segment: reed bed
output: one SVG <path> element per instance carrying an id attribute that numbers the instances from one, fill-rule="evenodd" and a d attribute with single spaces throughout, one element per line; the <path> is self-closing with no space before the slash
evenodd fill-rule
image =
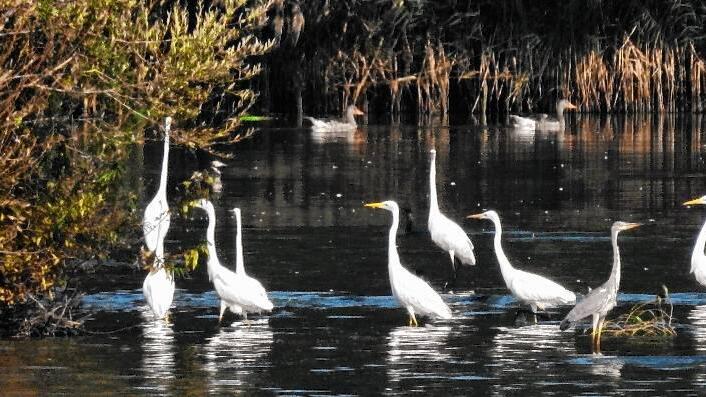
<path id="1" fill-rule="evenodd" d="M 584 112 L 613 113 L 675 112 L 680 111 L 703 112 L 706 86 L 704 55 L 706 31 L 706 9 L 696 0 L 679 0 L 667 3 L 640 4 L 633 7 L 605 1 L 585 2 L 576 1 L 550 2 L 544 7 L 529 7 L 516 3 L 481 1 L 464 2 L 438 1 L 401 2 L 392 0 L 377 0 L 369 2 L 334 2 L 310 0 L 300 2 L 308 21 L 298 47 L 282 50 L 281 55 L 289 57 L 292 52 L 301 54 L 306 65 L 325 64 L 326 74 L 322 76 L 318 67 L 306 66 L 310 101 L 326 103 L 322 108 L 341 109 L 353 102 L 373 103 L 377 108 L 394 114 L 404 110 L 415 112 L 420 116 L 433 113 L 446 114 L 452 107 L 480 115 L 553 109 L 556 99 L 568 98 Z M 571 15 L 572 26 L 557 23 L 557 14 Z M 323 34 L 336 39 L 322 41 Z"/>

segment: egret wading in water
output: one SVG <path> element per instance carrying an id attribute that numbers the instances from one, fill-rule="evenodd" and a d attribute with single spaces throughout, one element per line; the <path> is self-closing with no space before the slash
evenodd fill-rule
<path id="1" fill-rule="evenodd" d="M 160 234 L 163 239 L 166 235 L 170 225 L 170 215 L 166 193 L 169 151 L 169 136 L 172 118 L 166 116 L 164 130 L 164 144 L 162 164 L 159 187 L 154 197 L 146 207 L 143 218 L 143 230 L 146 247 L 148 251 L 153 252 L 156 250 Z"/>
<path id="2" fill-rule="evenodd" d="M 236 219 L 236 272 L 232 271 L 221 264 L 218 258 L 215 245 L 215 227 L 216 219 L 215 210 L 211 202 L 205 199 L 196 200 L 195 206 L 204 210 L 208 213 L 207 242 L 208 254 L 207 269 L 209 280 L 213 282 L 215 290 L 221 301 L 220 307 L 219 324 L 227 307 L 234 313 L 241 315 L 247 322 L 247 313 L 270 312 L 273 308 L 273 304 L 269 299 L 266 291 L 259 281 L 247 275 L 244 268 L 241 228 L 241 216 L 240 209 L 234 208 Z"/>
<path id="3" fill-rule="evenodd" d="M 436 169 L 435 165 L 436 155 L 436 150 L 432 149 L 430 152 L 431 156 L 430 163 L 430 206 L 428 220 L 428 228 L 433 242 L 439 247 L 448 253 L 450 257 L 452 269 L 452 280 L 447 285 L 454 285 L 456 278 L 456 269 L 455 258 L 458 258 L 460 263 L 466 265 L 475 265 L 476 261 L 473 250 L 473 245 L 470 239 L 461 227 L 441 213 L 438 203 L 436 184 Z"/>
<path id="4" fill-rule="evenodd" d="M 499 215 L 494 211 L 490 210 L 479 214 L 470 215 L 466 218 L 479 219 L 486 219 L 492 221 L 495 229 L 494 242 L 494 249 L 500 267 L 501 273 L 507 287 L 516 299 L 531 306 L 532 312 L 536 315 L 538 309 L 544 310 L 548 307 L 559 305 L 570 304 L 576 302 L 575 294 L 553 281 L 539 275 L 514 268 L 504 253 L 501 242 L 502 229 Z"/>
<path id="5" fill-rule="evenodd" d="M 158 233 L 157 242 L 153 264 L 143 283 L 143 294 L 156 319 L 164 319 L 168 322 L 168 311 L 172 304 L 175 288 L 175 284 L 173 274 L 166 269 L 164 265 L 164 233 Z"/>
<path id="6" fill-rule="evenodd" d="M 613 263 L 611 273 L 609 279 L 599 287 L 592 290 L 582 300 L 577 303 L 560 324 L 560 330 L 567 330 L 572 324 L 592 315 L 592 334 L 594 351 L 600 352 L 600 341 L 603 325 L 608 312 L 616 306 L 621 274 L 621 266 L 620 255 L 617 240 L 619 232 L 640 226 L 642 224 L 617 221 L 611 226 L 611 239 L 613 250 Z"/>
<path id="7" fill-rule="evenodd" d="M 393 217 L 389 233 L 388 258 L 388 270 L 392 294 L 398 302 L 409 313 L 409 325 L 419 326 L 415 315 L 446 319 L 452 319 L 452 312 L 440 296 L 431 286 L 402 266 L 396 246 L 396 236 L 399 220 L 399 208 L 396 202 L 392 201 L 383 201 L 385 202 L 369 203 L 364 206 L 371 208 L 380 208 L 391 212 Z"/>
<path id="8" fill-rule="evenodd" d="M 706 287 L 706 255 L 704 251 L 706 244 L 706 223 L 704 223 L 698 235 L 691 257 L 691 266 L 690 273 L 693 273 L 698 283 Z M 682 205 L 706 205 L 706 196 L 704 196 L 686 202 Z"/>
<path id="9" fill-rule="evenodd" d="M 355 118 L 356 115 L 363 115 L 365 114 L 354 105 L 348 105 L 346 112 L 346 117 L 344 121 L 328 120 L 323 120 L 312 117 L 304 117 L 312 123 L 311 129 L 316 132 L 325 132 L 348 131 L 356 131 L 357 125 Z"/>

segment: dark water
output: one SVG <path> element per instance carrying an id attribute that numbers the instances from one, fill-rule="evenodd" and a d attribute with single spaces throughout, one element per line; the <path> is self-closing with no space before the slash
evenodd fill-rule
<path id="1" fill-rule="evenodd" d="M 689 259 L 694 240 L 706 213 L 702 208 L 682 208 L 682 201 L 706 194 L 702 120 L 695 118 L 581 120 L 564 133 L 522 134 L 499 127 L 459 127 L 369 126 L 350 134 L 316 135 L 304 130 L 273 129 L 260 132 L 255 138 L 233 148 L 235 157 L 224 171 L 224 190 L 215 201 L 218 218 L 216 236 L 222 262 L 233 263 L 233 221 L 226 210 L 239 205 L 243 211 L 246 268 L 267 287 L 277 308 L 248 327 L 231 315 L 222 328 L 217 326 L 218 302 L 203 269 L 177 284 L 172 326 L 152 322 L 140 292 L 144 273 L 133 269 L 105 267 L 84 281 L 90 293 L 84 300 L 84 311 L 93 313 L 90 335 L 76 338 L 0 342 L 0 389 L 2 395 L 97 394 L 201 395 L 205 394 L 328 395 L 422 394 L 497 395 L 540 393 L 603 395 L 684 393 L 701 394 L 706 386 L 706 292 L 689 273 Z M 604 338 L 602 356 L 592 354 L 585 326 L 561 333 L 557 324 L 569 308 L 558 308 L 536 326 L 515 320 L 518 306 L 506 290 L 491 248 L 492 225 L 478 221 L 461 221 L 465 215 L 491 208 L 500 212 L 505 230 L 505 251 L 517 267 L 547 275 L 574 291 L 583 292 L 607 279 L 612 261 L 608 229 L 613 220 L 640 221 L 648 225 L 620 235 L 623 276 L 619 306 L 612 315 L 623 313 L 635 303 L 651 300 L 663 283 L 671 290 L 678 337 L 660 339 Z M 428 150 L 437 148 L 437 178 L 442 211 L 462 224 L 475 243 L 478 266 L 461 269 L 455 294 L 444 293 L 455 319 L 409 328 L 404 313 L 389 295 L 386 262 L 388 212 L 363 208 L 362 203 L 392 198 L 411 211 L 413 221 L 397 241 L 403 263 L 426 277 L 439 292 L 450 273 L 448 257 L 434 246 L 425 232 L 428 201 Z M 173 219 L 166 250 L 174 251 L 204 240 L 206 216 L 196 212 L 193 219 Z M 208 162 L 189 153 L 172 151 L 170 180 L 175 183 Z M 157 179 L 162 150 L 157 146 L 144 148 L 145 194 L 149 200 Z"/>

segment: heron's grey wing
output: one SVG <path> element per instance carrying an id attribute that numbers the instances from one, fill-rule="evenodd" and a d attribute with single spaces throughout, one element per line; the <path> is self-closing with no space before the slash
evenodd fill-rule
<path id="1" fill-rule="evenodd" d="M 601 285 L 601 286 L 593 290 L 574 306 L 574 308 L 568 313 L 563 322 L 575 322 L 592 315 L 595 313 L 604 311 L 606 306 L 608 305 L 611 299 L 608 289 L 605 285 Z"/>

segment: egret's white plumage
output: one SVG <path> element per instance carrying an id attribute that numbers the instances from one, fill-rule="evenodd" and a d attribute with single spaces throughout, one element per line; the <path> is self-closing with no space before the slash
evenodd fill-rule
<path id="1" fill-rule="evenodd" d="M 346 113 L 346 119 L 343 121 L 317 119 L 312 117 L 304 117 L 312 123 L 311 129 L 316 132 L 352 131 L 356 131 L 357 125 L 354 115 L 361 115 L 365 114 L 354 105 L 348 105 Z"/>
<path id="2" fill-rule="evenodd" d="M 609 279 L 600 286 L 592 290 L 580 301 L 573 308 L 562 321 L 559 329 L 564 330 L 568 328 L 574 323 L 589 316 L 592 316 L 593 324 L 593 329 L 592 333 L 594 350 L 600 351 L 600 339 L 605 318 L 610 310 L 616 306 L 617 302 L 617 294 L 619 289 L 621 274 L 621 266 L 620 255 L 617 240 L 620 231 L 627 230 L 640 226 L 640 223 L 632 223 L 617 221 L 611 226 L 611 239 L 613 250 L 613 263 L 611 273 Z"/>
<path id="3" fill-rule="evenodd" d="M 543 310 L 548 307 L 565 304 L 575 303 L 576 299 L 575 294 L 555 282 L 536 274 L 514 268 L 506 256 L 502 248 L 501 240 L 502 230 L 499 215 L 494 211 L 490 210 L 479 214 L 467 216 L 470 218 L 479 219 L 487 219 L 493 222 L 495 229 L 494 244 L 494 248 L 501 272 L 506 285 L 513 295 L 518 300 L 531 306 L 533 313 L 539 309 Z"/>
<path id="4" fill-rule="evenodd" d="M 236 243 L 236 273 L 222 265 L 218 259 L 215 246 L 215 211 L 211 202 L 205 199 L 197 200 L 196 206 L 206 211 L 209 219 L 207 231 L 208 258 L 207 267 L 208 274 L 221 301 L 219 321 L 221 321 L 226 308 L 230 309 L 233 313 L 242 315 L 246 320 L 248 313 L 270 312 L 273 308 L 273 304 L 269 299 L 266 291 L 259 281 L 247 275 L 244 268 L 242 246 L 240 210 L 236 208 L 235 210 L 237 224 Z"/>
<path id="5" fill-rule="evenodd" d="M 169 145 L 169 134 L 172 120 L 171 117 L 165 117 L 163 158 L 159 185 L 158 190 L 151 202 L 146 207 L 143 218 L 143 230 L 145 242 L 148 251 L 155 251 L 157 247 L 160 234 L 164 238 L 170 226 L 170 216 L 166 193 L 168 167 Z"/>
<path id="6" fill-rule="evenodd" d="M 706 244 L 706 223 L 704 223 L 696 240 L 691 258 L 691 266 L 690 273 L 693 273 L 696 279 L 701 285 L 706 286 L 706 255 L 704 251 Z M 706 195 L 699 198 L 685 202 L 684 205 L 706 205 Z"/>
<path id="7" fill-rule="evenodd" d="M 155 250 L 154 262 L 150 271 L 145 278 L 143 284 L 143 294 L 156 319 L 163 319 L 167 318 L 168 311 L 172 304 L 175 288 L 174 276 L 164 266 L 164 233 L 158 233 L 156 249 Z"/>
<path id="8" fill-rule="evenodd" d="M 475 265 L 476 261 L 473 250 L 473 245 L 470 239 L 461 227 L 441 213 L 439 208 L 437 196 L 435 163 L 436 155 L 436 150 L 432 149 L 430 152 L 431 156 L 430 165 L 430 206 L 428 220 L 428 226 L 432 241 L 439 247 L 449 254 L 451 261 L 454 278 L 456 273 L 455 258 L 458 258 L 461 263 L 465 265 Z"/>
<path id="9" fill-rule="evenodd" d="M 227 165 L 222 162 L 217 160 L 213 160 L 210 164 L 210 168 L 212 175 L 213 180 L 211 185 L 214 192 L 219 194 L 222 190 L 222 182 L 221 178 L 222 172 L 219 170 Z"/>
<path id="10" fill-rule="evenodd" d="M 416 315 L 447 319 L 452 318 L 452 312 L 437 292 L 427 283 L 402 266 L 396 246 L 396 236 L 399 220 L 399 207 L 395 201 L 385 201 L 378 203 L 371 203 L 364 205 L 368 207 L 385 209 L 392 212 L 393 218 L 389 233 L 388 260 L 388 268 L 390 283 L 393 295 L 401 306 L 407 310 L 410 318 L 410 325 L 417 325 Z"/>

